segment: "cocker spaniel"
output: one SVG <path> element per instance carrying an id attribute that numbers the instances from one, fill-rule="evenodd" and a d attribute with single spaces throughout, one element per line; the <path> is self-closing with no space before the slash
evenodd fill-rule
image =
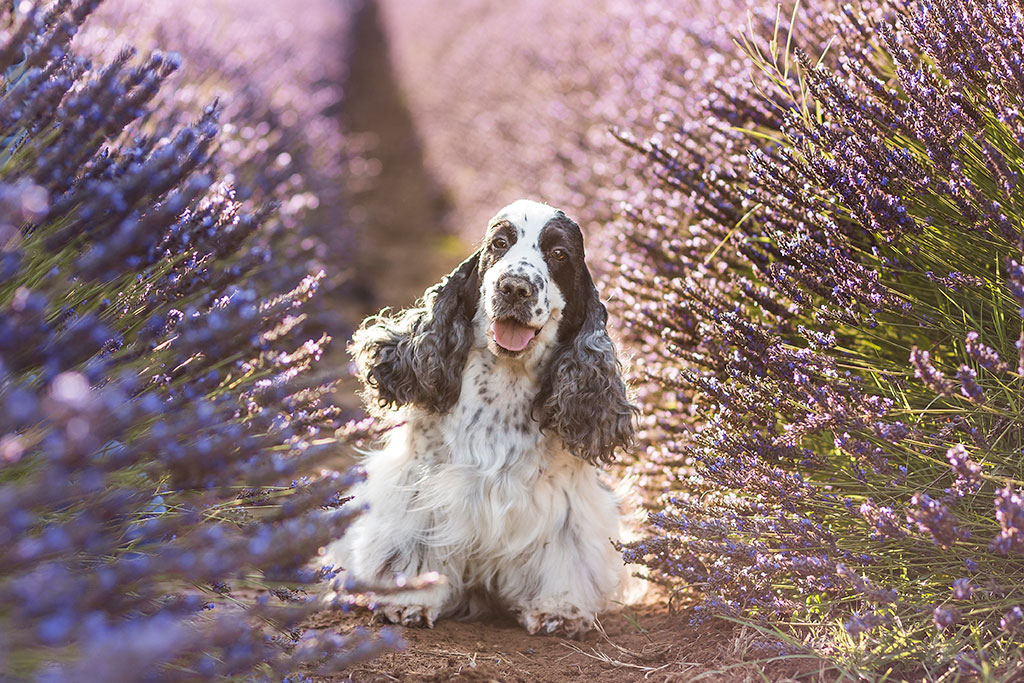
<path id="1" fill-rule="evenodd" d="M 340 541 L 327 548 L 325 560 L 345 567 L 348 578 L 369 583 L 436 572 L 442 579 L 427 589 L 381 597 L 377 615 L 396 623 L 432 626 L 438 618 L 476 613 L 481 605 L 498 603 L 513 614 L 527 631 L 581 636 L 624 589 L 629 574 L 612 542 L 620 537 L 620 499 L 599 477 L 598 467 L 632 442 L 635 416 L 606 327 L 607 315 L 585 263 L 582 230 L 565 213 L 541 203 L 521 199 L 504 208 L 490 222 L 481 248 L 425 294 L 420 307 L 369 317 L 356 333 L 350 346 L 370 411 L 393 425 L 383 449 L 367 453 L 364 464 L 368 478 L 353 491 L 356 502 L 368 507 Z"/>

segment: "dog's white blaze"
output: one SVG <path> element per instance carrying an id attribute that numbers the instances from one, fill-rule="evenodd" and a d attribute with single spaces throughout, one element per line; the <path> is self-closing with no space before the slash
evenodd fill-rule
<path id="1" fill-rule="evenodd" d="M 551 327 L 556 327 L 566 303 L 566 298 L 554 281 L 540 247 L 540 238 L 544 226 L 557 215 L 557 210 L 545 204 L 529 200 L 518 200 L 501 210 L 495 217 L 508 220 L 516 228 L 517 240 L 502 257 L 488 269 L 484 276 L 482 298 L 488 318 L 494 319 L 494 297 L 498 280 L 506 274 L 523 276 L 534 282 L 539 282 L 538 300 L 528 323 L 531 327 L 541 328 L 551 321 Z"/>
<path id="2" fill-rule="evenodd" d="M 503 218 L 522 228 L 536 226 L 536 231 L 539 235 L 540 229 L 552 218 L 557 214 L 558 210 L 546 204 L 532 200 L 522 199 L 514 202 L 501 209 L 495 217 Z"/>

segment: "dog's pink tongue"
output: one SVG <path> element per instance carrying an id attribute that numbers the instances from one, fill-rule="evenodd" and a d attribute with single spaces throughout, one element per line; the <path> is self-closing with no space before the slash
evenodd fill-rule
<path id="1" fill-rule="evenodd" d="M 510 320 L 495 320 L 492 325 L 492 331 L 496 343 L 507 350 L 517 352 L 523 350 L 535 335 L 537 331 L 530 327 L 522 325 Z"/>

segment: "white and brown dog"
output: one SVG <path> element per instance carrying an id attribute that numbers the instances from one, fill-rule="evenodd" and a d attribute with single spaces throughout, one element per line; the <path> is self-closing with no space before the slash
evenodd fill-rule
<path id="1" fill-rule="evenodd" d="M 368 583 L 436 571 L 444 579 L 428 589 L 380 598 L 379 615 L 398 624 L 431 626 L 440 617 L 473 613 L 482 595 L 510 610 L 527 630 L 581 636 L 623 590 L 629 574 L 612 542 L 620 538 L 620 500 L 600 478 L 597 466 L 631 443 L 635 416 L 606 327 L 607 316 L 584 260 L 584 244 L 579 226 L 558 209 L 522 199 L 504 208 L 491 220 L 481 248 L 425 295 L 421 305 L 390 316 L 386 311 L 365 321 L 350 345 L 371 411 L 397 427 L 389 432 L 385 447 L 366 456 L 367 480 L 353 491 L 357 503 L 369 507 L 340 541 L 329 547 L 324 560 L 343 566 L 349 578 Z"/>

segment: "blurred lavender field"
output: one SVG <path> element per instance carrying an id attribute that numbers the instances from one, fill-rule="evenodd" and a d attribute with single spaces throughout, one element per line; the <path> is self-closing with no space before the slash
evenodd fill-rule
<path id="1" fill-rule="evenodd" d="M 448 216 L 448 228 L 473 240 L 498 207 L 521 196 L 538 196 L 578 217 L 597 253 L 593 264 L 601 270 L 609 224 L 621 202 L 646 190 L 646 183 L 634 173 L 634 156 L 609 133 L 618 127 L 653 135 L 670 106 L 688 109 L 706 94 L 689 86 L 692 81 L 710 81 L 725 58 L 711 50 L 729 47 L 733 30 L 741 25 L 748 5 L 729 2 L 636 3 L 618 0 L 501 3 L 490 0 L 459 0 L 442 14 L 430 0 L 384 0 L 380 3 L 393 48 L 395 66 L 423 139 L 427 164 L 450 194 L 453 207 Z"/>
<path id="2" fill-rule="evenodd" d="M 760 3 L 755 0 L 541 1 L 313 0 L 306 2 L 65 0 L 0 4 L 0 678 L 16 680 L 338 679 L 399 642 L 388 631 L 311 628 L 318 592 L 334 572 L 310 570 L 309 560 L 349 523 L 343 493 L 359 474 L 339 472 L 373 425 L 357 421 L 342 346 L 358 319 L 382 305 L 404 306 L 466 254 L 497 207 L 527 195 L 578 216 L 643 408 L 641 447 L 621 457 L 615 475 L 632 476 L 648 520 L 622 555 L 642 567 L 679 633 L 727 620 L 745 625 L 742 674 L 859 680 L 1014 680 L 1024 669 L 1024 423 L 1021 407 L 1024 299 L 1024 10 L 1019 2 L 975 0 Z M 620 651 L 603 663 L 617 676 L 690 676 L 687 651 L 656 662 Z M 342 592 L 328 611 L 347 613 L 362 597 Z"/>
<path id="3" fill-rule="evenodd" d="M 306 32 L 290 52 L 278 43 L 293 37 L 272 2 L 237 25 L 238 4 L 110 4 L 94 17 L 95 1 L 3 7 L 2 193 L 4 198 L 3 273 L 0 291 L 0 426 L 3 457 L 0 473 L 0 604 L 0 669 L 5 679 L 86 680 L 208 679 L 222 676 L 279 677 L 310 665 L 338 669 L 396 644 L 385 634 L 304 634 L 299 626 L 318 606 L 311 596 L 333 571 L 309 569 L 316 550 L 343 533 L 350 511 L 332 515 L 351 479 L 316 467 L 363 431 L 359 425 L 343 427 L 329 393 L 312 372 L 332 333 L 345 334 L 357 320 L 340 316 L 358 226 L 349 220 L 345 201 L 348 157 L 337 119 L 342 100 L 344 50 L 356 6 L 329 2 L 289 24 L 295 33 Z M 326 291 L 334 306 L 306 305 Z M 180 48 L 180 53 L 148 51 L 153 46 Z M 338 59 L 323 60 L 323 50 L 338 50 Z"/>
<path id="4" fill-rule="evenodd" d="M 173 89 L 165 89 L 156 100 L 173 107 L 196 111 L 215 98 L 223 106 L 226 124 L 221 134 L 220 155 L 238 173 L 237 182 L 252 194 L 251 203 L 273 196 L 283 198 L 278 217 L 282 229 L 294 234 L 283 260 L 306 269 L 326 271 L 322 289 L 327 297 L 346 297 L 361 222 L 347 203 L 347 195 L 365 182 L 366 160 L 342 132 L 340 121 L 355 23 L 364 4 L 359 0 L 319 0 L 304 3 L 301 13 L 284 3 L 225 0 L 138 3 L 127 0 L 105 0 L 81 37 L 86 52 L 109 58 L 128 39 L 140 50 L 173 49 L 182 56 L 183 66 Z M 323 306 L 319 321 L 333 334 L 346 336 L 350 324 Z"/>

